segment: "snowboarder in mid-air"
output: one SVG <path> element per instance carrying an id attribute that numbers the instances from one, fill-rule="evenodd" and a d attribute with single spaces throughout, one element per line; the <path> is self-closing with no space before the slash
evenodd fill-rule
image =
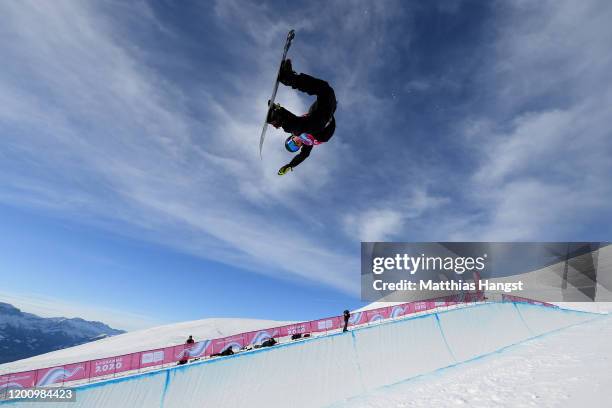
<path id="1" fill-rule="evenodd" d="M 290 162 L 279 169 L 278 175 L 283 175 L 304 161 L 310 154 L 313 147 L 327 141 L 333 136 L 335 129 L 335 120 L 334 115 L 337 103 L 334 91 L 330 85 L 325 81 L 303 73 L 299 74 L 293 71 L 291 60 L 286 58 L 281 65 L 278 79 L 280 83 L 311 95 L 316 95 L 317 99 L 311 106 L 306 114 L 302 116 L 297 116 L 276 103 L 270 106 L 266 122 L 277 128 L 282 127 L 284 131 L 291 134 L 285 141 L 285 148 L 292 153 L 300 152 Z"/>

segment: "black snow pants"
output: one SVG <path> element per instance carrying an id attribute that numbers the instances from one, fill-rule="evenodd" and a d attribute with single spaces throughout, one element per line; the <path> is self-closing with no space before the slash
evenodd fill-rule
<path id="1" fill-rule="evenodd" d="M 310 95 L 316 95 L 317 99 L 311 106 L 307 114 L 303 116 L 297 116 L 285 109 L 281 125 L 284 131 L 288 133 L 297 134 L 308 133 L 313 135 L 319 142 L 327 142 L 331 137 L 335 130 L 335 122 L 334 113 L 336 109 L 337 102 L 333 88 L 325 81 L 302 73 L 293 77 L 284 84 Z"/>

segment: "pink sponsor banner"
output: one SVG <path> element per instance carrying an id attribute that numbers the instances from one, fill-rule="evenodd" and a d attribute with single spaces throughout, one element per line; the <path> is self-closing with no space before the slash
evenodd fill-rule
<path id="1" fill-rule="evenodd" d="M 204 340 L 195 343 L 191 345 L 191 346 L 187 351 L 189 355 L 189 358 L 198 358 L 207 357 L 212 354 L 212 340 Z"/>
<path id="2" fill-rule="evenodd" d="M 448 302 L 443 298 L 435 300 L 434 301 L 434 308 L 444 307 L 448 306 Z"/>
<path id="3" fill-rule="evenodd" d="M 140 353 L 140 368 L 144 368 L 162 365 L 164 359 L 165 353 L 165 349 L 155 349 L 153 350 L 144 351 Z"/>
<path id="4" fill-rule="evenodd" d="M 88 362 L 83 362 L 65 365 L 64 368 L 64 373 L 65 375 L 64 382 L 77 381 L 89 378 L 90 372 L 91 362 L 87 361 Z"/>
<path id="5" fill-rule="evenodd" d="M 400 305 L 391 306 L 390 308 L 389 317 L 392 318 L 397 318 L 406 315 L 407 313 L 408 307 L 407 309 L 408 304 L 402 304 Z"/>
<path id="6" fill-rule="evenodd" d="M 415 305 L 416 302 L 411 302 L 407 304 L 406 303 L 404 315 L 405 314 L 413 314 L 416 312 Z"/>
<path id="7" fill-rule="evenodd" d="M 164 348 L 164 357 L 163 364 L 170 364 L 174 362 L 178 361 L 175 354 L 175 346 L 169 346 Z"/>
<path id="8" fill-rule="evenodd" d="M 189 351 L 191 347 L 191 344 L 183 344 L 174 346 L 173 347 L 171 354 L 166 357 L 172 360 L 167 363 L 187 360 L 189 359 Z"/>
<path id="9" fill-rule="evenodd" d="M 225 339 L 223 338 L 218 338 L 220 339 L 216 339 L 212 340 L 212 353 L 215 354 L 221 353 L 224 349 L 225 345 Z"/>
<path id="10" fill-rule="evenodd" d="M 280 337 L 291 336 L 295 334 L 302 334 L 311 332 L 311 322 L 305 322 L 301 323 L 295 324 L 279 327 L 279 333 Z"/>
<path id="11" fill-rule="evenodd" d="M 134 354 L 140 354 L 138 353 L 133 353 L 131 354 L 127 354 L 116 358 L 117 360 L 115 371 L 117 373 L 130 371 L 139 369 L 138 363 L 138 359 L 134 358 Z"/>
<path id="12" fill-rule="evenodd" d="M 6 383 L 5 388 L 30 388 L 35 386 L 37 370 L 30 371 L 11 374 L 9 376 L 8 382 Z"/>
<path id="13" fill-rule="evenodd" d="M 181 355 L 183 359 L 188 359 L 192 358 L 192 351 L 195 349 L 196 343 L 194 343 L 186 344 L 188 343 L 184 344 L 182 349 L 180 352 Z"/>
<path id="14" fill-rule="evenodd" d="M 66 373 L 63 366 L 58 366 L 54 367 L 44 368 L 37 370 L 36 381 L 35 387 L 45 387 L 50 386 L 56 384 L 61 384 L 64 380 Z"/>
<path id="15" fill-rule="evenodd" d="M 246 344 L 251 346 L 255 344 L 254 341 L 255 341 L 257 332 L 255 331 L 251 332 L 244 333 L 245 339 Z M 211 347 L 210 347 L 212 350 L 212 345 L 213 341 L 211 341 Z"/>
<path id="16" fill-rule="evenodd" d="M 196 342 L 198 343 L 185 344 L 183 352 L 183 356 L 187 358 L 188 359 L 194 358 L 202 356 L 202 355 L 204 351 L 202 347 L 205 345 L 201 342 Z"/>
<path id="17" fill-rule="evenodd" d="M 132 354 L 117 356 L 108 358 L 93 360 L 91 361 L 90 372 L 90 378 L 111 375 L 115 374 L 119 372 L 128 371 L 132 369 Z"/>
<path id="18" fill-rule="evenodd" d="M 358 311 L 360 312 L 355 312 L 350 314 L 349 322 L 349 326 L 355 326 L 367 323 L 368 321 L 367 316 L 367 312 L 363 311 Z M 343 326 L 344 323 L 343 319 L 343 317 L 341 322 Z"/>
<path id="19" fill-rule="evenodd" d="M 423 301 L 418 301 L 420 302 L 413 302 L 414 312 L 416 313 L 421 312 L 427 310 L 427 302 Z"/>
<path id="20" fill-rule="evenodd" d="M 269 329 L 262 330 L 246 333 L 244 335 L 244 340 L 245 344 L 249 345 L 253 345 L 260 344 L 268 339 L 272 337 L 277 338 L 280 336 L 280 328 L 273 328 Z"/>
<path id="21" fill-rule="evenodd" d="M 236 352 L 243 348 L 246 344 L 245 338 L 245 334 L 239 334 L 224 338 L 224 343 L 222 352 L 228 348 L 232 348 L 233 351 Z M 276 328 L 273 332 L 277 333 L 276 336 L 278 337 L 279 330 Z"/>
<path id="22" fill-rule="evenodd" d="M 556 305 L 549 303 L 521 297 L 518 296 L 502 294 L 502 299 L 504 300 L 508 300 L 514 302 L 520 302 L 532 304 L 537 305 L 541 305 L 551 307 L 556 307 Z"/>
<path id="23" fill-rule="evenodd" d="M 0 399 L 1 401 L 4 397 L 8 387 L 9 375 L 0 375 Z"/>
<path id="24" fill-rule="evenodd" d="M 344 324 L 344 321 L 342 317 L 333 317 L 332 320 L 333 329 L 338 329 L 343 328 Z"/>
<path id="25" fill-rule="evenodd" d="M 244 338 L 248 338 L 250 334 L 250 338 L 255 339 L 251 333 L 245 333 L 213 340 L 212 343 L 212 352 L 216 354 L 220 353 L 231 347 L 234 352 L 238 351 L 247 344 Z M 259 341 L 258 344 L 270 338 L 270 336 L 262 335 L 263 340 Z M 255 335 L 259 332 L 255 332 L 254 331 Z"/>
<path id="26" fill-rule="evenodd" d="M 141 360 L 141 352 L 131 353 L 131 360 L 130 365 L 132 368 L 132 369 L 136 370 L 140 368 Z"/>
<path id="27" fill-rule="evenodd" d="M 339 317 L 330 317 L 332 318 L 322 319 L 316 320 L 311 322 L 311 327 L 314 332 L 323 332 L 337 329 L 343 326 L 343 320 Z"/>
<path id="28" fill-rule="evenodd" d="M 521 302 L 530 303 L 533 302 L 529 299 L 516 296 L 509 295 L 505 295 L 512 301 L 517 302 Z"/>
<path id="29" fill-rule="evenodd" d="M 367 311 L 366 312 L 366 318 L 368 323 L 372 323 L 381 321 L 387 318 L 388 318 L 388 314 L 389 312 L 387 308 L 377 308 L 379 309 L 375 309 Z"/>

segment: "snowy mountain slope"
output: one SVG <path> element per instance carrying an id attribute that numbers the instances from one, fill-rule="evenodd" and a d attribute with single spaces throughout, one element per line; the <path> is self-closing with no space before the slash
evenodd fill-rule
<path id="1" fill-rule="evenodd" d="M 21 359 L 36 355 L 85 343 L 102 338 L 123 333 L 123 331 L 114 329 L 100 322 L 88 321 L 78 318 L 43 318 L 29 313 L 25 313 L 9 304 L 0 302 L 0 363 Z"/>
<path id="2" fill-rule="evenodd" d="M 232 318 L 213 318 L 172 324 L 131 332 L 60 350 L 5 364 L 0 365 L 0 373 L 22 371 L 39 368 L 55 366 L 70 363 L 120 355 L 184 343 L 188 335 L 193 335 L 196 341 L 223 337 L 244 332 L 283 325 L 292 323 L 287 322 L 268 320 Z"/>

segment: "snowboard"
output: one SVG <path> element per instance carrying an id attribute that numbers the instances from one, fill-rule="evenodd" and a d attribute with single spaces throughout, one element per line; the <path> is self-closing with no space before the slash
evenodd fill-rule
<path id="1" fill-rule="evenodd" d="M 276 77 L 274 84 L 272 95 L 268 102 L 268 109 L 266 112 L 266 116 L 260 138 L 259 148 L 260 158 L 262 158 L 262 150 L 268 125 L 267 120 L 266 121 L 269 111 L 270 107 L 274 104 L 279 84 L 279 80 L 280 70 L 282 64 L 285 60 L 293 39 L 295 35 L 295 31 L 293 29 L 288 32 L 282 56 L 281 62 L 280 62 Z"/>

